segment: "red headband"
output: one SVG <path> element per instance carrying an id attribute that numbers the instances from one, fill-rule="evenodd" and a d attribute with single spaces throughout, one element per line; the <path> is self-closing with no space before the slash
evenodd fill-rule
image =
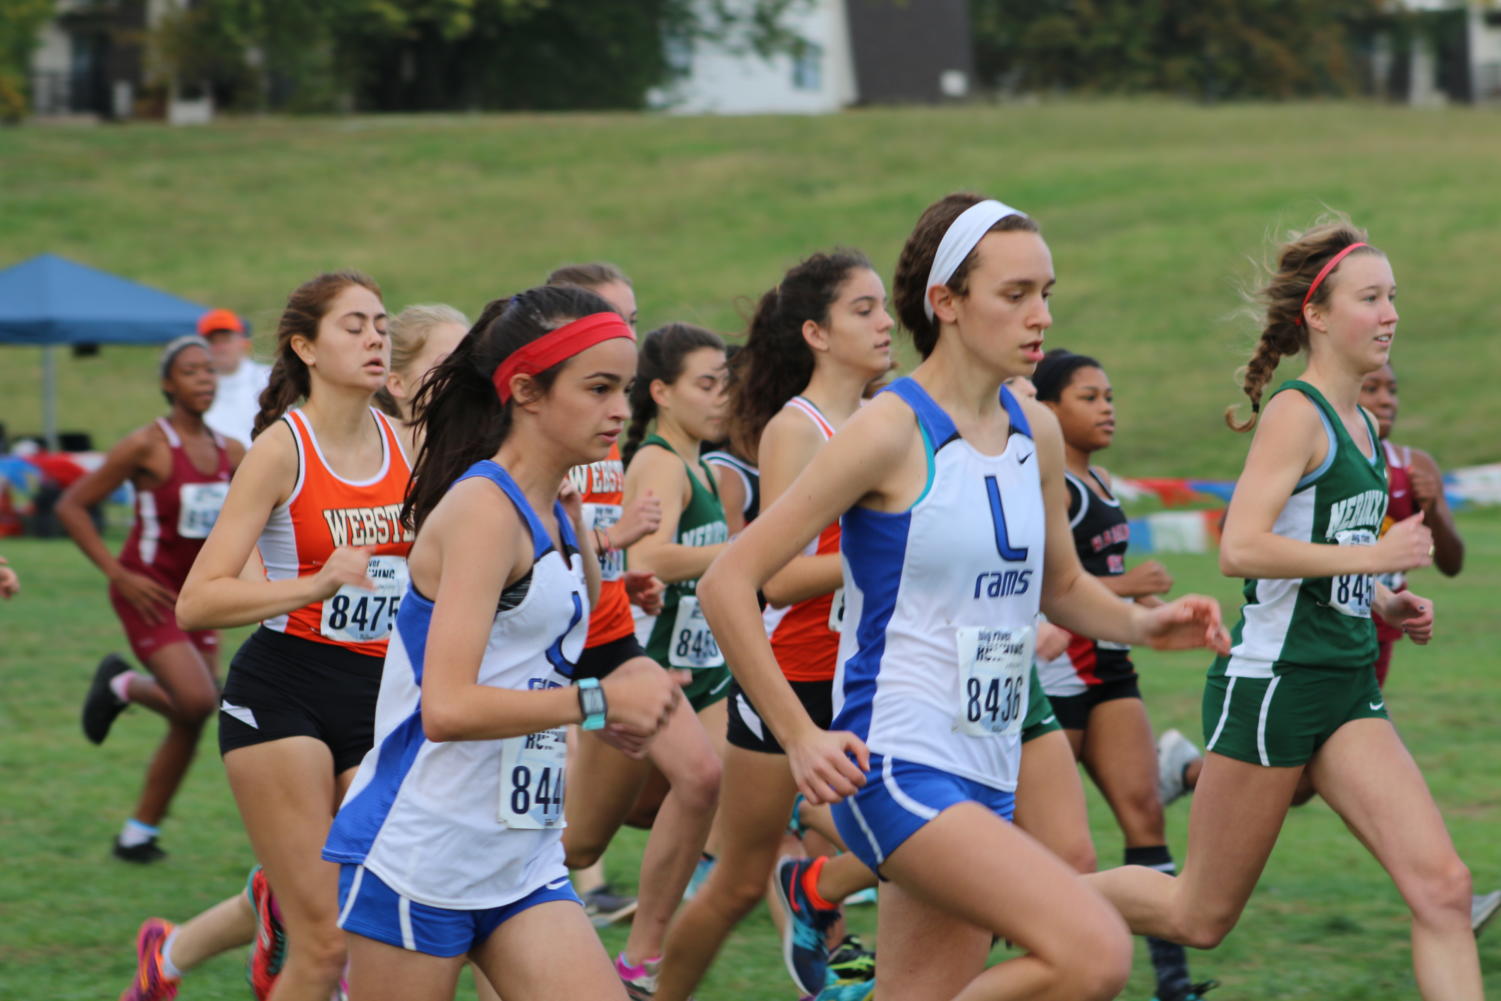
<path id="1" fill-rule="evenodd" d="M 1331 271 L 1347 256 L 1356 249 L 1370 246 L 1364 242 L 1355 242 L 1342 249 L 1329 260 L 1317 274 L 1304 297 L 1295 323 L 1299 326 L 1305 325 L 1303 312 L 1314 293 Z"/>
<path id="2" fill-rule="evenodd" d="M 617 338 L 636 339 L 632 330 L 616 312 L 601 312 L 582 317 L 547 333 L 512 353 L 497 366 L 491 378 L 502 405 L 510 400 L 510 380 L 517 374 L 536 375 L 604 341 Z"/>

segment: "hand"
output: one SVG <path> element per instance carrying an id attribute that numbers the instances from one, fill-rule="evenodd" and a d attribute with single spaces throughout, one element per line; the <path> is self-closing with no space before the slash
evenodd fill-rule
<path id="1" fill-rule="evenodd" d="M 1393 593 L 1379 612 L 1382 619 L 1390 625 L 1398 627 L 1414 642 L 1424 646 L 1431 640 L 1434 620 L 1434 607 L 1431 601 L 1408 591 Z"/>
<path id="2" fill-rule="evenodd" d="M 643 760 L 646 756 L 651 739 L 635 736 L 619 724 L 607 724 L 603 729 L 594 732 L 596 737 L 633 760 Z"/>
<path id="3" fill-rule="evenodd" d="M 1132 595 L 1153 595 L 1166 593 L 1173 587 L 1173 578 L 1162 564 L 1155 560 L 1147 560 L 1131 568 L 1121 575 L 1120 582 L 1126 585 L 1128 589 L 1125 593 Z"/>
<path id="4" fill-rule="evenodd" d="M 1037 626 L 1034 649 L 1036 658 L 1045 662 L 1061 657 L 1067 649 L 1070 641 L 1070 635 L 1067 630 L 1047 622 L 1040 622 Z"/>
<path id="5" fill-rule="evenodd" d="M 1172 602 L 1150 609 L 1144 609 L 1144 623 L 1143 636 L 1147 644 L 1156 649 L 1170 650 L 1206 647 L 1220 654 L 1228 654 L 1230 647 L 1229 636 L 1222 623 L 1220 607 L 1215 599 L 1199 595 L 1187 595 Z"/>
<path id="6" fill-rule="evenodd" d="M 1433 561 L 1434 542 L 1431 530 L 1424 523 L 1425 514 L 1421 511 L 1392 525 L 1376 544 L 1375 548 L 1378 561 L 1374 571 L 1380 573 L 1409 570 L 1431 565 Z"/>
<path id="7" fill-rule="evenodd" d="M 176 592 L 149 577 L 122 568 L 116 577 L 111 578 L 111 583 L 124 599 L 151 625 L 160 624 L 175 614 L 175 605 L 178 597 Z"/>
<path id="8" fill-rule="evenodd" d="M 607 723 L 616 724 L 629 735 L 642 739 L 650 738 L 666 723 L 681 695 L 681 688 L 692 678 L 688 671 L 667 671 L 647 659 L 637 658 L 620 667 L 601 683 L 607 702 Z"/>
<path id="9" fill-rule="evenodd" d="M 861 739 L 849 731 L 828 731 L 812 726 L 807 735 L 786 745 L 787 758 L 799 791 L 811 805 L 834 803 L 852 795 L 865 784 L 865 773 L 869 768 L 869 751 Z"/>
<path id="10" fill-rule="evenodd" d="M 565 477 L 560 487 L 558 499 L 565 512 L 569 517 L 578 535 L 582 535 L 584 530 L 582 522 L 582 497 L 569 478 Z"/>
<path id="11" fill-rule="evenodd" d="M 15 571 L 9 568 L 7 559 L 0 556 L 0 598 L 9 599 L 19 592 L 20 588 L 19 578 Z"/>
<path id="12" fill-rule="evenodd" d="M 649 490 L 625 507 L 619 521 L 605 530 L 615 548 L 624 549 L 657 530 L 661 522 L 661 500 Z"/>
<path id="13" fill-rule="evenodd" d="M 1409 477 L 1413 498 L 1417 505 L 1426 511 L 1442 496 L 1443 490 L 1442 480 L 1435 470 L 1424 463 L 1415 462 L 1408 467 Z"/>
<path id="14" fill-rule="evenodd" d="M 318 588 L 318 600 L 322 600 L 333 596 L 341 587 L 350 586 L 372 591 L 376 590 L 376 584 L 368 575 L 368 567 L 373 547 L 338 547 L 313 577 Z"/>
<path id="15" fill-rule="evenodd" d="M 648 616 L 660 615 L 663 605 L 663 595 L 666 587 L 661 580 L 648 571 L 627 571 L 622 575 L 629 601 L 639 607 Z"/>

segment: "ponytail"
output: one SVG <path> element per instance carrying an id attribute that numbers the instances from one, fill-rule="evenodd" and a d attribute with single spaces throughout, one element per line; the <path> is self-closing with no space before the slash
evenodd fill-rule
<path id="1" fill-rule="evenodd" d="M 1261 334 L 1241 377 L 1243 391 L 1250 401 L 1252 413 L 1243 423 L 1235 419 L 1236 406 L 1226 407 L 1225 422 L 1236 432 L 1250 431 L 1257 423 L 1265 389 L 1282 358 L 1293 356 L 1310 347 L 1304 318 L 1305 306 L 1321 306 L 1326 303 L 1339 271 L 1338 264 L 1315 286 L 1324 267 L 1354 244 L 1366 242 L 1366 233 L 1344 217 L 1337 215 L 1320 221 L 1307 231 L 1292 234 L 1279 251 L 1276 267 L 1267 267 L 1268 277 L 1254 298 L 1265 310 Z M 1372 246 L 1357 247 L 1356 253 L 1383 254 Z"/>

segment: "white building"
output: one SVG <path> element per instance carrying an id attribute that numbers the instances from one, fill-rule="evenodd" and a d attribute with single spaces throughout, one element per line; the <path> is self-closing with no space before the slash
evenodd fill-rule
<path id="1" fill-rule="evenodd" d="M 806 0 L 790 8 L 781 26 L 801 41 L 790 50 L 763 57 L 736 41 L 667 40 L 667 59 L 678 72 L 677 80 L 650 93 L 651 106 L 674 113 L 707 114 L 829 113 L 855 104 L 929 102 L 966 96 L 975 73 L 966 0 Z"/>

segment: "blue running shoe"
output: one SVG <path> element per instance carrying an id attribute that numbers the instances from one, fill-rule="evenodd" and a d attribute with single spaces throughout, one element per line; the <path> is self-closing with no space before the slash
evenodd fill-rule
<path id="1" fill-rule="evenodd" d="M 827 945 L 827 931 L 839 915 L 838 908 L 816 908 L 803 888 L 804 875 L 816 860 L 785 857 L 778 864 L 776 871 L 777 898 L 784 911 L 783 938 L 784 961 L 794 982 L 803 993 L 818 994 L 827 986 L 829 953 Z"/>
<path id="2" fill-rule="evenodd" d="M 814 1001 L 864 1001 L 873 996 L 876 981 L 872 980 L 842 981 L 833 981 L 814 996 Z"/>

